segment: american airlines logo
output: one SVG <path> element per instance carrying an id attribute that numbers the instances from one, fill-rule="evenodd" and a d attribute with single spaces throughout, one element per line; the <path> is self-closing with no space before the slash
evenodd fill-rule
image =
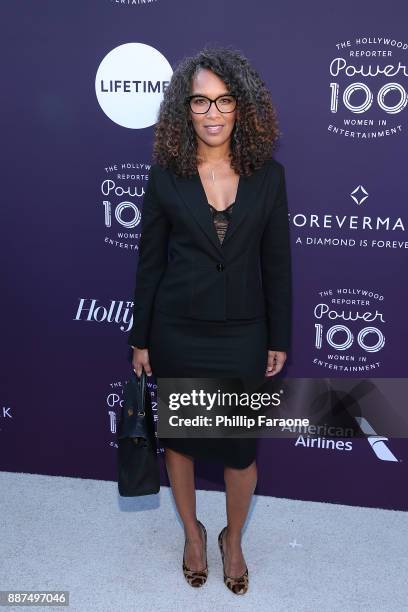
<path id="1" fill-rule="evenodd" d="M 385 443 L 389 439 L 386 437 L 377 435 L 375 431 L 369 423 L 364 417 L 358 417 L 356 416 L 354 417 L 361 429 L 363 433 L 367 435 L 367 440 L 378 459 L 385 461 L 392 461 L 397 462 L 398 460 L 395 456 L 390 450 Z"/>

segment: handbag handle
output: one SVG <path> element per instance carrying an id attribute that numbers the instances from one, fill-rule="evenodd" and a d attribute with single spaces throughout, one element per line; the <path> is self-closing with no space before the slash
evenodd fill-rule
<path id="1" fill-rule="evenodd" d="M 140 404 L 144 412 L 145 408 L 145 395 L 147 383 L 147 376 L 145 371 L 143 367 L 142 368 L 142 372 L 140 377 L 138 376 L 134 370 L 133 371 L 138 383 L 138 386 L 140 394 Z"/>
<path id="2" fill-rule="evenodd" d="M 145 443 L 146 439 L 146 426 L 143 424 L 146 423 L 146 394 L 150 392 L 147 389 L 147 376 L 143 368 L 140 376 L 138 376 L 132 367 L 131 374 L 131 380 L 127 389 L 129 394 L 133 396 L 132 404 L 124 414 L 124 420 L 120 436 L 129 437 L 134 444 Z M 136 407 L 136 414 L 133 413 Z"/>

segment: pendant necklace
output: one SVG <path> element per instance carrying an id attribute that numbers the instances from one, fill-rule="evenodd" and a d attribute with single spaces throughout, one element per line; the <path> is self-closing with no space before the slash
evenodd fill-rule
<path id="1" fill-rule="evenodd" d="M 215 183 L 215 177 L 214 170 L 212 167 L 210 171 L 211 174 L 212 182 Z M 222 164 L 223 163 L 227 161 L 229 161 L 229 157 L 227 160 L 223 160 Z"/>

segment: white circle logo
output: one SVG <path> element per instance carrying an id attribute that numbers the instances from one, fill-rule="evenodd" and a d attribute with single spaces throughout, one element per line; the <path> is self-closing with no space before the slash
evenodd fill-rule
<path id="1" fill-rule="evenodd" d="M 172 69 L 168 61 L 157 49 L 142 43 L 129 43 L 118 46 L 108 53 L 101 62 L 97 71 L 95 81 L 95 89 L 98 102 L 103 111 L 113 122 L 126 128 L 137 129 L 148 127 L 156 123 L 158 111 L 164 92 L 172 76 Z"/>

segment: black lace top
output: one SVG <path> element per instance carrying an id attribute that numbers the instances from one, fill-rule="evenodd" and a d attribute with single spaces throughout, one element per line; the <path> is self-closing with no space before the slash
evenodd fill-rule
<path id="1" fill-rule="evenodd" d="M 224 210 L 220 211 L 215 208 L 210 204 L 209 205 L 211 212 L 212 212 L 214 224 L 220 241 L 222 243 L 226 233 L 231 216 L 233 205 L 236 203 L 234 202 Z"/>

